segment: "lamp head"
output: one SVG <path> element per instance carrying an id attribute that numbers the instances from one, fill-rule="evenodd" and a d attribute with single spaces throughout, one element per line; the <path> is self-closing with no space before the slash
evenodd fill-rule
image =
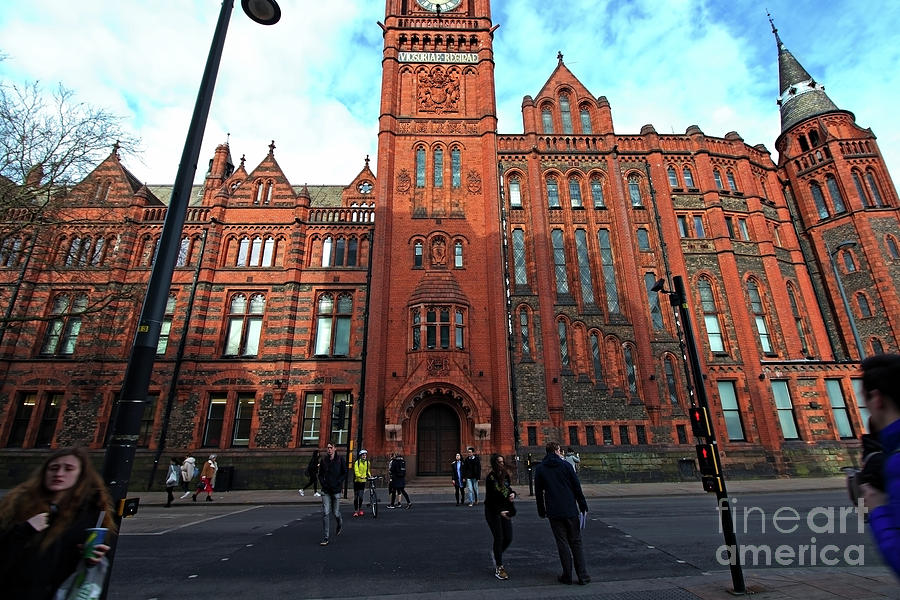
<path id="1" fill-rule="evenodd" d="M 275 0 L 241 0 L 241 6 L 249 18 L 258 23 L 264 25 L 272 25 L 278 22 L 281 17 L 281 13 L 280 8 Z"/>
<path id="2" fill-rule="evenodd" d="M 665 286 L 665 279 L 660 278 L 656 282 L 651 288 L 651 291 L 656 292 L 662 292 L 666 293 Z"/>

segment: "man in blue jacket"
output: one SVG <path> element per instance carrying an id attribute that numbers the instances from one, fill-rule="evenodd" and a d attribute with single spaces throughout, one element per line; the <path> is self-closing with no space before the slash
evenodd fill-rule
<path id="1" fill-rule="evenodd" d="M 535 471 L 534 487 L 538 513 L 541 518 L 548 518 L 556 543 L 563 572 L 557 579 L 562 583 L 570 585 L 573 581 L 572 574 L 573 564 L 578 583 L 584 585 L 591 581 L 586 569 L 581 536 L 581 518 L 588 510 L 580 482 L 571 464 L 564 460 L 559 443 L 552 441 L 546 445 L 546 455 Z"/>
<path id="2" fill-rule="evenodd" d="M 884 560 L 900 576 L 900 450 L 900 382 L 900 354 L 883 354 L 867 358 L 862 363 L 862 384 L 866 406 L 870 412 L 873 425 L 877 428 L 885 459 L 883 472 L 886 492 L 882 492 L 869 484 L 861 484 L 865 504 L 869 512 L 869 521 L 873 535 Z"/>

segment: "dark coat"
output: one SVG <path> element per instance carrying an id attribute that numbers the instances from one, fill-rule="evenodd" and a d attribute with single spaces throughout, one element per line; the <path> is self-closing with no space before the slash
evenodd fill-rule
<path id="1" fill-rule="evenodd" d="M 406 466 L 405 459 L 400 456 L 393 458 L 390 464 L 390 475 L 391 483 L 394 489 L 405 489 Z"/>
<path id="2" fill-rule="evenodd" d="M 511 517 L 516 514 L 516 508 L 513 501 L 509 496 L 514 493 L 510 486 L 510 478 L 508 474 L 502 473 L 499 475 L 493 471 L 489 471 L 485 481 L 485 486 L 486 492 L 484 502 L 484 507 L 486 515 L 496 515 L 503 511 L 509 511 Z"/>
<path id="3" fill-rule="evenodd" d="M 451 464 L 451 478 L 454 486 L 459 487 L 465 487 L 465 477 L 466 476 L 462 475 L 463 471 L 463 467 L 464 463 L 460 459 L 459 464 L 460 469 L 457 472 L 457 462 L 455 459 Z"/>
<path id="4" fill-rule="evenodd" d="M 3 583 L 2 596 L 19 600 L 45 600 L 53 598 L 56 589 L 77 569 L 80 559 L 76 546 L 85 542 L 87 528 L 95 527 L 99 512 L 94 503 L 83 504 L 72 524 L 44 551 L 39 546 L 45 532 L 36 532 L 27 522 L 16 524 L 0 533 L 0 579 Z M 36 508 L 35 514 L 42 511 Z"/>
<path id="5" fill-rule="evenodd" d="M 326 453 L 322 458 L 319 464 L 318 475 L 319 482 L 323 492 L 330 494 L 335 494 L 342 491 L 348 472 L 347 466 L 343 459 L 340 455 L 335 454 L 333 461 Z"/>
<path id="6" fill-rule="evenodd" d="M 534 488 L 538 513 L 541 518 L 573 518 L 578 516 L 580 512 L 587 512 L 588 508 L 579 480 L 572 466 L 555 454 L 549 454 L 536 466 L 534 480 Z"/>
<path id="7" fill-rule="evenodd" d="M 463 461 L 462 472 L 464 479 L 473 479 L 477 480 L 481 479 L 481 461 L 479 455 L 474 455 L 472 456 L 466 456 Z"/>

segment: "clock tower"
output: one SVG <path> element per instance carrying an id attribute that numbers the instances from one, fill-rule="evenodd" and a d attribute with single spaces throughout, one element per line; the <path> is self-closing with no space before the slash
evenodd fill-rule
<path id="1" fill-rule="evenodd" d="M 380 455 L 402 450 L 416 475 L 444 474 L 456 452 L 470 445 L 483 455 L 495 452 L 514 454 L 516 444 L 510 392 L 506 299 L 497 162 L 497 126 L 494 85 L 493 36 L 489 0 L 386 0 L 383 65 L 376 194 L 377 200 L 364 398 L 362 404 L 363 444 Z"/>

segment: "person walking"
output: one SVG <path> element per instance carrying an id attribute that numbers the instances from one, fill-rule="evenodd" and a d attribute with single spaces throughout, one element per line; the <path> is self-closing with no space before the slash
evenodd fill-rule
<path id="1" fill-rule="evenodd" d="M 457 452 L 453 461 L 451 461 L 451 480 L 454 487 L 456 503 L 457 507 L 464 503 L 465 497 L 465 479 L 462 474 L 463 463 L 461 454 Z"/>
<path id="2" fill-rule="evenodd" d="M 366 449 L 361 449 L 358 453 L 358 457 L 354 464 L 354 478 L 353 482 L 354 496 L 354 508 L 353 517 L 363 516 L 365 514 L 362 508 L 364 500 L 364 492 L 370 475 L 370 466 L 368 460 L 368 455 Z"/>
<path id="3" fill-rule="evenodd" d="M 870 419 L 879 432 L 878 436 L 883 450 L 884 464 L 882 471 L 884 482 L 884 491 L 880 490 L 870 482 L 862 483 L 860 487 L 865 505 L 869 512 L 869 522 L 872 533 L 883 559 L 900 576 L 900 354 L 879 354 L 864 359 L 861 364 L 862 376 L 862 388 L 865 404 L 870 412 Z"/>
<path id="4" fill-rule="evenodd" d="M 307 483 L 302 488 L 298 490 L 300 497 L 305 495 L 304 491 L 313 485 L 314 492 L 314 496 L 318 497 L 321 495 L 318 491 L 318 469 L 320 457 L 320 453 L 318 449 L 315 449 L 310 459 L 306 469 L 305 474 L 308 479 Z"/>
<path id="5" fill-rule="evenodd" d="M 534 487 L 538 515 L 542 518 L 548 518 L 556 544 L 563 571 L 557 580 L 561 583 L 570 585 L 573 581 L 572 575 L 573 565 L 579 585 L 584 585 L 592 581 L 586 568 L 582 544 L 580 516 L 588 512 L 587 504 L 578 478 L 572 466 L 563 459 L 559 444 L 555 440 L 547 443 L 545 457 L 535 470 Z"/>
<path id="6" fill-rule="evenodd" d="M 481 477 L 481 463 L 480 458 L 475 452 L 474 447 L 467 447 L 467 455 L 463 462 L 462 474 L 466 481 L 466 497 L 468 506 L 478 505 L 478 482 Z"/>
<path id="7" fill-rule="evenodd" d="M 503 565 L 502 555 L 512 541 L 512 518 L 517 513 L 514 501 L 516 494 L 511 488 L 509 475 L 505 465 L 505 458 L 501 455 L 496 453 L 491 455 L 490 462 L 491 469 L 485 480 L 485 498 L 484 503 L 485 517 L 493 538 L 493 544 L 492 548 L 495 566 L 495 578 L 506 581 L 509 577 Z"/>
<path id="8" fill-rule="evenodd" d="M 340 512 L 340 495 L 348 473 L 347 466 L 341 457 L 337 455 L 335 445 L 330 442 L 326 445 L 326 454 L 322 458 L 318 467 L 318 473 L 319 483 L 322 491 L 323 521 L 323 538 L 319 545 L 324 546 L 329 545 L 331 515 L 333 514 L 336 521 L 335 534 L 339 536 L 342 532 L 342 518 Z"/>
<path id="9" fill-rule="evenodd" d="M 564 460 L 570 464 L 571 464 L 576 473 L 578 472 L 578 463 L 580 463 L 580 457 L 578 453 L 576 453 L 572 447 L 566 449 L 564 456 Z"/>
<path id="10" fill-rule="evenodd" d="M 400 507 L 402 503 L 401 496 L 406 499 L 406 509 L 411 508 L 411 502 L 408 494 L 405 489 L 406 467 L 406 462 L 401 452 L 397 452 L 390 466 L 390 475 L 394 490 L 391 496 L 391 502 L 387 508 Z M 394 503 L 395 493 L 396 495 L 396 506 Z"/>
<path id="11" fill-rule="evenodd" d="M 110 497 L 103 480 L 94 468 L 86 451 L 81 448 L 66 448 L 51 453 L 39 468 L 24 482 L 12 489 L 0 499 L 0 578 L 4 598 L 14 599 L 52 599 L 56 591 L 80 566 L 82 560 L 86 560 L 88 567 L 96 566 L 110 549 L 116 529 Z M 86 540 L 86 529 L 100 526 L 109 529 L 104 543 L 96 546 L 92 556 L 85 559 L 80 547 Z"/>
<path id="12" fill-rule="evenodd" d="M 181 470 L 178 461 L 175 457 L 172 457 L 167 473 L 166 481 L 167 503 L 163 506 L 167 508 L 171 507 L 174 497 L 174 489 L 179 483 L 181 475 Z"/>
<path id="13" fill-rule="evenodd" d="M 181 482 L 183 493 L 181 499 L 187 498 L 191 494 L 190 489 L 191 482 L 196 473 L 196 462 L 190 451 L 182 463 L 181 468 Z"/>
<path id="14" fill-rule="evenodd" d="M 393 480 L 391 475 L 392 469 L 393 464 L 396 457 L 395 453 L 391 452 L 389 455 L 388 468 L 388 484 L 387 489 L 390 496 L 390 501 L 386 508 L 395 508 L 396 492 L 393 485 Z"/>
<path id="15" fill-rule="evenodd" d="M 206 501 L 213 501 L 212 495 L 216 473 L 218 469 L 216 460 L 218 455 L 212 453 L 201 469 L 199 485 L 192 498 L 195 503 L 199 493 L 204 492 L 207 494 Z"/>

